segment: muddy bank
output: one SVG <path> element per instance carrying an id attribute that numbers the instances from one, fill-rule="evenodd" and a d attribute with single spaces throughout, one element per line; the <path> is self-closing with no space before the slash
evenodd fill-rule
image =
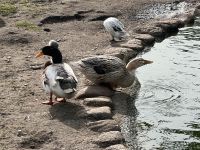
<path id="1" fill-rule="evenodd" d="M 193 20 L 193 15 L 177 16 L 178 19 L 157 21 L 151 18 L 144 19 L 134 19 L 143 7 L 159 3 L 168 3 L 172 1 L 155 0 L 157 1 L 118 1 L 117 0 L 97 2 L 91 1 L 68 1 L 62 0 L 48 1 L 32 1 L 25 3 L 13 1 L 12 6 L 17 8 L 15 13 L 1 16 L 0 25 L 0 32 L 1 36 L 0 40 L 1 50 L 1 89 L 1 99 L 0 104 L 1 126 L 1 136 L 0 148 L 5 149 L 80 149 L 88 149 L 92 150 L 105 149 L 127 149 L 124 138 L 120 131 L 120 117 L 126 114 L 127 101 L 134 98 L 137 90 L 130 94 L 128 90 L 122 91 L 119 90 L 110 100 L 110 96 L 113 95 L 113 91 L 106 90 L 108 93 L 107 97 L 93 97 L 89 99 L 82 98 L 69 100 L 64 104 L 58 104 L 51 107 L 40 104 L 49 97 L 41 87 L 40 79 L 41 67 L 37 67 L 43 64 L 45 60 L 36 60 L 34 57 L 34 52 L 43 46 L 47 44 L 50 39 L 55 39 L 59 41 L 60 47 L 66 61 L 75 61 L 81 58 L 92 55 L 108 53 L 119 57 L 127 62 L 131 58 L 136 56 L 144 50 L 148 46 L 153 44 L 155 40 L 166 38 L 170 30 L 176 31 L 180 27 Z M 105 31 L 102 25 L 102 20 L 108 16 L 115 16 L 123 21 L 132 36 L 129 41 L 122 43 L 110 43 L 110 37 Z M 50 16 L 69 16 L 64 18 L 58 17 L 60 21 L 42 21 Z M 139 84 L 137 81 L 134 85 L 139 89 Z M 147 28 L 140 27 L 146 24 Z M 194 14 L 199 14 L 197 9 Z M 106 89 L 100 87 L 102 91 Z M 32 66 L 36 66 L 34 70 Z M 36 26 L 41 23 L 41 26 Z M 76 17 L 81 16 L 85 17 Z"/>

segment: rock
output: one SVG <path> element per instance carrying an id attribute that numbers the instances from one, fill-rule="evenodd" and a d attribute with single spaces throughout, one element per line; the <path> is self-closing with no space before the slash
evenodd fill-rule
<path id="1" fill-rule="evenodd" d="M 200 16 L 200 4 L 196 6 L 194 13 L 195 16 Z"/>
<path id="2" fill-rule="evenodd" d="M 109 47 L 111 48 L 107 48 L 104 50 L 102 51 L 108 55 L 114 56 L 119 58 L 121 59 L 126 63 L 131 59 L 136 57 L 138 53 L 138 51 L 130 49 L 131 48 L 117 47 Z"/>
<path id="3" fill-rule="evenodd" d="M 110 107 L 106 106 L 102 107 L 90 108 L 87 109 L 89 110 L 86 110 L 85 117 L 95 119 L 99 119 L 97 120 L 104 119 L 108 119 L 112 118 L 111 109 Z"/>
<path id="4" fill-rule="evenodd" d="M 105 132 L 100 134 L 99 137 L 98 136 L 95 140 L 94 138 L 94 143 L 99 145 L 101 147 L 108 147 L 112 145 L 125 143 L 123 142 L 125 141 L 122 135 L 119 131 L 111 131 L 109 132 Z"/>
<path id="5" fill-rule="evenodd" d="M 136 29 L 136 33 L 143 34 L 149 34 L 156 38 L 157 39 L 164 39 L 166 34 L 162 28 L 161 27 L 151 26 L 147 26 L 145 27 L 139 27 Z"/>
<path id="6" fill-rule="evenodd" d="M 142 44 L 141 40 L 137 39 L 132 39 L 128 41 L 124 43 L 125 42 L 120 42 L 112 44 L 112 46 L 115 46 L 113 47 L 117 46 L 121 47 L 128 48 L 139 51 L 143 50 L 144 48 Z"/>
<path id="7" fill-rule="evenodd" d="M 92 130 L 96 132 L 102 132 L 115 131 L 119 131 L 121 130 L 119 126 L 115 120 L 107 119 L 109 120 L 101 120 L 93 122 L 88 123 L 88 127 Z"/>
<path id="8" fill-rule="evenodd" d="M 181 16 L 180 15 L 180 20 L 186 25 L 193 25 L 195 20 L 194 11 L 192 11 L 187 13 L 186 13 Z"/>
<path id="9" fill-rule="evenodd" d="M 178 30 L 179 26 L 176 22 L 171 20 L 169 20 L 165 21 L 167 20 L 163 21 L 156 22 L 155 26 L 160 27 L 168 34 L 175 33 L 176 33 L 180 30 Z"/>
<path id="10" fill-rule="evenodd" d="M 150 45 L 154 44 L 155 40 L 156 39 L 152 36 L 148 34 L 136 34 L 132 35 L 133 38 L 138 39 L 142 41 L 142 45 L 147 46 L 145 45 Z"/>
<path id="11" fill-rule="evenodd" d="M 129 149 L 122 144 L 116 144 L 118 145 L 113 145 L 106 148 L 105 150 L 127 150 Z"/>
<path id="12" fill-rule="evenodd" d="M 107 87 L 103 86 L 94 85 L 92 86 L 88 86 L 84 88 L 79 90 L 76 95 L 75 98 L 76 99 L 87 98 L 101 96 L 111 97 L 114 93 L 114 91 Z"/>
<path id="13" fill-rule="evenodd" d="M 42 29 L 46 32 L 49 32 L 52 31 L 48 28 L 47 28 Z"/>
<path id="14" fill-rule="evenodd" d="M 85 105 L 90 106 L 98 107 L 99 106 L 111 106 L 112 104 L 111 98 L 107 97 L 94 97 L 92 98 L 85 98 L 83 102 Z"/>

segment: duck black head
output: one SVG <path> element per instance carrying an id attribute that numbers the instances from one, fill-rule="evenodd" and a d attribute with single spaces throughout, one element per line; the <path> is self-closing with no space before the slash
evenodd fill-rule
<path id="1" fill-rule="evenodd" d="M 51 56 L 52 58 L 52 60 L 54 64 L 58 63 L 62 63 L 62 55 L 59 49 L 55 47 L 51 46 L 46 46 L 44 47 L 37 53 L 35 57 L 37 58 L 44 55 Z"/>

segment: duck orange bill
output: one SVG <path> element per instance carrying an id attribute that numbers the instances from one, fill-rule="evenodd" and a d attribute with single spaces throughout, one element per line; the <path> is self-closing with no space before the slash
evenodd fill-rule
<path id="1" fill-rule="evenodd" d="M 38 58 L 43 56 L 44 55 L 42 51 L 38 51 L 37 53 L 36 51 L 35 57 Z"/>

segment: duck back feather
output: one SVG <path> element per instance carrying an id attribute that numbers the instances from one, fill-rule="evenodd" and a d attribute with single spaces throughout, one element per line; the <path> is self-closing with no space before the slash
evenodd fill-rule
<path id="1" fill-rule="evenodd" d="M 65 64 L 53 64 L 49 66 L 46 68 L 44 73 L 46 78 L 44 81 L 43 86 L 44 84 L 44 88 L 47 92 L 51 91 L 52 92 L 59 97 L 66 97 L 66 94 L 73 92 L 76 88 L 77 84 L 77 79 L 73 72 L 73 71 L 69 65 L 64 63 Z"/>

